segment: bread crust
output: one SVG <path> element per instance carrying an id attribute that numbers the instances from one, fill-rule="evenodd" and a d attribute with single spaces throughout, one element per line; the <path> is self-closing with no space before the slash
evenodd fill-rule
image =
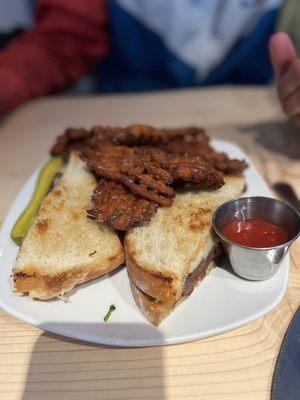
<path id="1" fill-rule="evenodd" d="M 183 288 L 184 290 L 183 282 L 178 279 L 175 275 L 170 272 L 166 275 L 154 270 L 155 271 L 148 270 L 139 265 L 134 258 L 134 252 L 131 247 L 127 236 L 126 234 L 124 242 L 124 247 L 127 270 L 130 278 L 139 289 L 146 294 L 160 301 L 169 303 L 177 301 L 182 296 Z M 194 254 L 199 254 L 203 247 L 203 242 L 200 242 Z"/>
<path id="2" fill-rule="evenodd" d="M 47 300 L 62 295 L 72 289 L 77 285 L 99 277 L 113 270 L 124 262 L 124 256 L 123 251 L 120 250 L 113 258 L 111 257 L 97 264 L 93 264 L 88 267 L 85 265 L 74 268 L 52 276 L 41 274 L 35 266 L 28 266 L 25 270 L 19 271 L 14 271 L 14 291 L 29 293 L 29 297 Z"/>
<path id="3" fill-rule="evenodd" d="M 170 302 L 158 302 L 154 299 L 150 299 L 144 292 L 139 289 L 129 277 L 132 293 L 137 306 L 142 313 L 149 322 L 156 326 L 160 324 L 162 320 L 168 316 L 174 308 L 176 304 L 176 301 Z"/>
<path id="4" fill-rule="evenodd" d="M 95 177 L 88 170 L 82 160 L 75 154 L 71 155 L 64 174 L 54 187 L 43 200 L 37 217 L 24 239 L 18 255 L 16 265 L 13 270 L 15 291 L 28 293 L 31 297 L 46 300 L 61 295 L 70 290 L 76 285 L 101 276 L 109 272 L 124 262 L 124 254 L 123 247 L 115 231 L 87 218 L 87 210 L 90 206 L 90 196 L 96 185 Z"/>
<path id="5" fill-rule="evenodd" d="M 178 301 L 184 293 L 185 283 L 185 279 L 188 275 L 190 270 L 194 272 L 195 264 L 191 270 L 191 262 L 197 263 L 200 258 L 204 259 L 209 251 L 210 245 L 215 246 L 218 242 L 217 237 L 214 235 L 212 227 L 212 217 L 214 209 L 221 203 L 238 196 L 243 191 L 245 179 L 243 176 L 225 176 L 225 186 L 216 193 L 207 193 L 199 192 L 199 199 L 195 197 L 195 193 L 183 193 L 178 201 L 173 204 L 166 212 L 166 224 L 171 223 L 173 230 L 182 225 L 184 220 L 177 216 L 183 206 L 187 215 L 190 208 L 192 212 L 188 215 L 189 223 L 185 222 L 186 226 L 184 232 L 191 234 L 195 237 L 200 236 L 199 241 L 195 242 L 193 250 L 184 248 L 180 251 L 184 252 L 189 251 L 189 257 L 185 262 L 183 270 L 182 277 L 173 273 L 170 265 L 170 270 L 164 266 L 160 271 L 154 263 L 147 263 L 146 258 L 143 254 L 142 240 L 139 235 L 139 231 L 134 232 L 135 228 L 128 231 L 125 236 L 124 246 L 127 269 L 129 276 L 133 283 L 146 297 L 151 296 L 156 300 L 155 304 L 162 302 L 170 304 Z M 158 306 L 145 300 L 144 301 L 141 293 L 138 297 L 137 305 L 145 303 L 145 308 L 148 309 L 147 314 L 156 313 L 161 313 L 156 310 Z M 159 219 L 157 225 L 161 230 L 161 234 L 167 234 L 168 229 L 161 229 L 161 221 L 156 214 L 150 224 L 155 224 L 155 218 Z M 151 321 L 157 321 L 163 318 L 147 317 Z M 178 212 L 171 213 L 172 209 L 178 207 Z M 142 229 L 142 237 L 143 239 L 146 231 Z M 145 248 L 146 255 L 150 248 L 152 246 Z M 203 279 L 200 275 L 198 282 Z M 182 245 L 179 239 L 178 246 Z M 206 232 L 204 236 L 202 232 Z"/>
<path id="6" fill-rule="evenodd" d="M 182 291 L 181 283 L 175 275 L 169 274 L 167 276 L 162 274 L 157 271 L 149 271 L 139 266 L 136 262 L 134 258 L 134 253 L 130 249 L 130 245 L 126 236 L 125 235 L 124 245 L 126 264 L 128 273 L 130 278 L 139 289 L 146 293 L 150 296 L 164 302 L 173 302 L 177 300 L 181 295 Z"/>
<path id="7" fill-rule="evenodd" d="M 149 322 L 158 327 L 160 324 L 186 297 L 182 296 L 175 301 L 165 302 L 159 301 L 155 298 L 151 298 L 138 287 L 129 277 L 132 293 L 136 303 L 141 312 Z M 209 273 L 215 266 L 215 264 L 212 260 L 207 266 L 204 274 L 199 277 L 194 287 L 198 286 Z"/>

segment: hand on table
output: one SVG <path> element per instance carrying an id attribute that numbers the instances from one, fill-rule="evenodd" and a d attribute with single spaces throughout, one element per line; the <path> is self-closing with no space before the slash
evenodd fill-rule
<path id="1" fill-rule="evenodd" d="M 281 103 L 284 112 L 290 117 L 295 120 L 296 123 L 300 125 L 300 59 L 297 57 L 295 49 L 288 35 L 284 33 L 275 33 L 270 40 L 270 53 L 277 83 L 277 87 L 278 97 Z"/>

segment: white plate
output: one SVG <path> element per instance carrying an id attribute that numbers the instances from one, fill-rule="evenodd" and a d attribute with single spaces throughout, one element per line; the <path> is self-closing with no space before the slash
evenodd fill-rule
<path id="1" fill-rule="evenodd" d="M 0 288 L 0 305 L 5 311 L 26 322 L 48 331 L 74 338 L 96 343 L 124 346 L 149 346 L 180 343 L 215 335 L 241 326 L 262 316 L 274 308 L 284 295 L 287 286 L 289 261 L 287 256 L 278 273 L 270 280 L 259 282 L 246 281 L 221 268 L 215 268 L 205 280 L 196 288 L 191 296 L 176 308 L 174 312 L 157 328 L 146 321 L 137 308 L 132 297 L 125 268 L 121 269 L 107 276 L 81 286 L 71 292 L 67 304 L 61 300 L 46 301 L 35 301 L 26 296 L 12 293 L 12 269 L 19 249 L 10 238 L 11 227 L 27 204 L 33 192 L 38 173 L 38 169 L 26 183 L 14 202 L 3 224 L 0 239 L 0 265 L 1 269 Z M 250 166 L 246 171 L 247 195 L 273 196 L 264 181 L 250 162 Z M 231 158 L 248 158 L 237 146 L 224 141 L 214 141 L 214 146 L 219 150 L 225 151 Z M 107 323 L 103 323 L 103 317 L 111 304 L 116 304 L 116 309 Z"/>

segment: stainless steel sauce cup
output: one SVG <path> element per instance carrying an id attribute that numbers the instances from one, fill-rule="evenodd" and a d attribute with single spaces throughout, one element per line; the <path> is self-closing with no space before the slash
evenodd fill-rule
<path id="1" fill-rule="evenodd" d="M 213 226 L 215 231 L 222 241 L 224 247 L 228 254 L 233 270 L 242 277 L 251 280 L 264 280 L 273 276 L 278 270 L 290 246 L 297 238 L 300 232 L 300 215 L 295 209 L 283 202 L 273 198 L 263 197 L 245 197 L 229 201 L 221 205 L 215 212 L 213 218 Z M 276 224 L 285 229 L 289 235 L 289 241 L 281 245 L 267 248 L 259 248 L 246 246 L 238 244 L 228 239 L 222 234 L 222 230 L 227 223 L 234 220 L 249 220 L 247 219 L 261 219 Z"/>

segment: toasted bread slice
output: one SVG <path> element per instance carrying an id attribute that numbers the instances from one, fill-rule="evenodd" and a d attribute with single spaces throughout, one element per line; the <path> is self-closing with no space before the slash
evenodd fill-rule
<path id="1" fill-rule="evenodd" d="M 87 210 L 90 205 L 90 196 L 96 185 L 95 177 L 86 169 L 85 165 L 76 154 L 72 154 L 65 172 L 57 184 L 45 198 L 41 205 L 37 219 L 29 231 L 22 244 L 13 273 L 14 279 L 14 289 L 18 292 L 28 292 L 31 297 L 46 300 L 65 293 L 69 291 L 76 285 L 98 277 L 114 269 L 124 262 L 123 248 L 115 231 L 105 225 L 100 225 L 94 220 L 87 218 Z"/>
<path id="2" fill-rule="evenodd" d="M 148 295 L 144 292 L 137 286 L 133 282 L 129 277 L 132 293 L 136 303 L 144 316 L 150 321 L 153 325 L 158 326 L 174 309 L 185 297 L 190 294 L 187 292 L 182 294 L 180 298 L 176 301 L 160 301 Z M 194 272 L 198 272 L 195 280 L 194 278 L 190 287 L 193 290 L 207 275 L 215 265 L 213 261 L 209 261 L 210 257 L 204 260 Z M 214 255 L 215 251 L 213 248 L 211 254 Z"/>
<path id="3" fill-rule="evenodd" d="M 147 226 L 139 226 L 128 231 L 125 237 L 125 251 L 126 263 L 133 293 L 137 304 L 148 320 L 156 325 L 172 310 L 182 297 L 189 295 L 196 284 L 204 278 L 212 266 L 211 260 L 217 254 L 219 242 L 212 229 L 212 217 L 215 210 L 218 206 L 226 201 L 238 196 L 244 191 L 245 179 L 241 176 L 225 176 L 225 186 L 215 191 L 191 191 L 177 194 L 173 205 L 168 208 L 160 208 Z"/>

